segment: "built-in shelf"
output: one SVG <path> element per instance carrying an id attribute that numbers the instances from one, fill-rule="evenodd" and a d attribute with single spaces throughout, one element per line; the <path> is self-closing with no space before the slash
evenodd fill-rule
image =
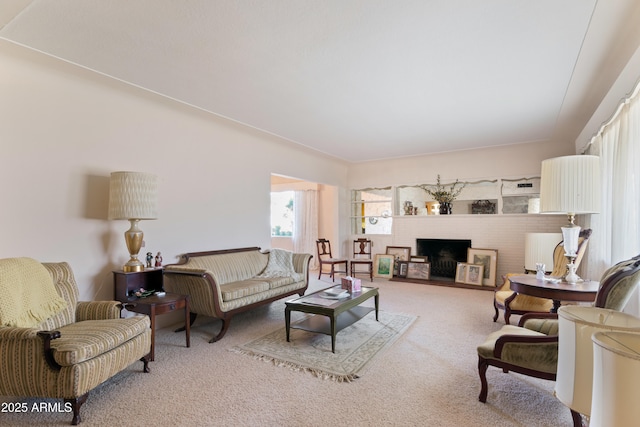
<path id="1" fill-rule="evenodd" d="M 352 190 L 352 233 L 357 234 L 391 234 L 393 217 L 439 217 L 438 204 L 422 187 L 426 186 L 433 187 L 433 183 L 422 184 L 403 185 L 381 188 Z M 516 178 L 499 178 L 460 182 L 465 185 L 458 197 L 452 204 L 452 215 L 509 215 L 528 214 L 530 199 L 538 198 L 540 190 L 540 176 Z M 453 182 L 442 182 L 444 188 L 450 188 Z"/>

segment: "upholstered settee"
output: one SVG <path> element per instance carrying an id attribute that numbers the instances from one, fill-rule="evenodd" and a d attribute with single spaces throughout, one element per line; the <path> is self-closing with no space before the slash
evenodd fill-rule
<path id="1" fill-rule="evenodd" d="M 165 289 L 177 293 L 190 295 L 191 324 L 195 321 L 197 314 L 222 319 L 221 331 L 208 342 L 219 341 L 227 331 L 232 317 L 236 314 L 293 294 L 303 295 L 308 286 L 310 254 L 296 253 L 275 249 L 263 252 L 259 247 L 248 247 L 235 249 L 188 253 L 183 255 L 179 263 L 165 266 Z"/>
<path id="2" fill-rule="evenodd" d="M 0 260 L 0 290 L 4 301 L 0 303 L 0 395 L 16 397 L 61 398 L 65 401 L 64 408 L 73 414 L 72 425 L 80 423 L 80 407 L 86 400 L 91 390 L 140 359 L 144 362 L 143 372 L 148 372 L 148 357 L 151 345 L 151 334 L 149 317 L 140 315 L 128 318 L 121 318 L 122 304 L 116 301 L 102 301 L 78 302 L 78 288 L 72 271 L 68 263 L 40 263 L 29 258 L 10 258 Z"/>

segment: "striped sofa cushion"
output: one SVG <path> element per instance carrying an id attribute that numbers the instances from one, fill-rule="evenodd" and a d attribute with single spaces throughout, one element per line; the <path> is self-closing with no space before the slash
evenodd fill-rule
<path id="1" fill-rule="evenodd" d="M 244 280 L 221 285 L 220 288 L 222 295 L 223 301 L 229 301 L 257 294 L 269 290 L 269 285 L 266 281 L 258 280 Z"/>
<path id="2" fill-rule="evenodd" d="M 214 279 L 219 285 L 251 279 L 264 270 L 267 265 L 269 256 L 258 251 L 249 251 L 237 253 L 222 254 L 211 256 L 194 257 L 189 260 L 189 263 L 183 266 L 175 266 L 176 269 L 183 268 L 208 270 L 211 273 Z"/>
<path id="3" fill-rule="evenodd" d="M 124 343 L 141 334 L 150 328 L 150 321 L 148 316 L 137 315 L 126 319 L 90 320 L 70 324 L 58 329 L 62 337 L 51 341 L 51 345 L 55 361 L 62 366 L 71 366 L 89 360 L 120 346 Z"/>

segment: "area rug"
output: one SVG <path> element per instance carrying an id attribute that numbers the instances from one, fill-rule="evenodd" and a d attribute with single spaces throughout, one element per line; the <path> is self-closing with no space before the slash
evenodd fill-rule
<path id="1" fill-rule="evenodd" d="M 310 373 L 320 378 L 342 382 L 351 381 L 363 375 L 375 361 L 375 357 L 394 343 L 409 327 L 416 320 L 415 316 L 379 311 L 379 321 L 375 321 L 375 312 L 369 313 L 361 320 L 339 332 L 336 337 L 336 345 L 335 354 L 331 352 L 331 336 L 296 329 L 290 329 L 290 342 L 287 342 L 285 328 L 281 328 L 241 346 L 237 346 L 230 349 L 235 352 L 250 355 L 256 358 L 293 369 Z"/>

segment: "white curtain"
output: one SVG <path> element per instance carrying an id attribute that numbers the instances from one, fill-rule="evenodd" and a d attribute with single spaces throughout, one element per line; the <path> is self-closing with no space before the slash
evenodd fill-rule
<path id="1" fill-rule="evenodd" d="M 318 234 L 318 196 L 316 190 L 298 190 L 294 192 L 294 216 L 293 249 L 295 253 L 308 253 L 313 255 L 310 268 L 314 270 L 317 269 L 316 241 Z"/>
<path id="2" fill-rule="evenodd" d="M 640 84 L 620 106 L 610 121 L 603 126 L 598 134 L 594 136 L 587 150 L 589 154 L 598 155 L 601 161 L 602 183 L 602 205 L 600 214 L 591 215 L 591 227 L 594 231 L 589 258 L 588 277 L 597 280 L 606 268 L 617 262 L 640 254 L 640 99 L 638 95 Z"/>

